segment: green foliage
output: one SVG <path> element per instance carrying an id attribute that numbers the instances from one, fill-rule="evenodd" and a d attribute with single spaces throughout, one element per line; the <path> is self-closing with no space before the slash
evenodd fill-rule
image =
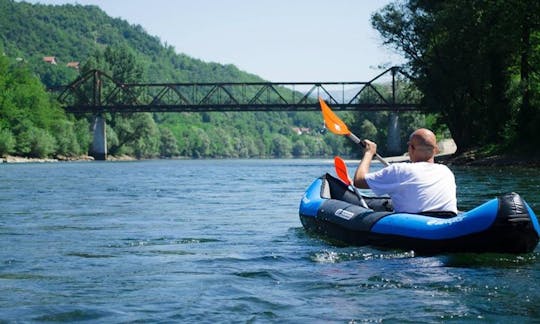
<path id="1" fill-rule="evenodd" d="M 17 138 L 17 152 L 19 152 L 26 156 L 37 158 L 44 158 L 50 156 L 55 150 L 57 144 L 55 138 L 45 130 L 43 129 L 31 126 L 27 128 L 20 132 Z"/>
<path id="2" fill-rule="evenodd" d="M 140 113 L 142 114 L 137 114 L 135 118 L 132 118 L 131 122 L 135 130 L 134 133 L 138 135 L 133 145 L 134 156 L 138 158 L 156 157 L 159 155 L 160 141 L 160 133 L 158 127 L 155 123 L 150 113 Z"/>
<path id="3" fill-rule="evenodd" d="M 0 127 L 0 156 L 4 156 L 12 153 L 14 149 L 15 145 L 15 139 L 11 131 L 6 129 L 1 129 Z"/>
<path id="4" fill-rule="evenodd" d="M 56 153 L 65 156 L 80 155 L 83 153 L 78 141 L 73 122 L 66 120 L 59 120 L 53 124 L 51 128 L 54 135 L 55 140 L 56 144 Z"/>
<path id="5" fill-rule="evenodd" d="M 76 152 L 71 152 L 77 154 L 85 154 L 89 151 L 91 140 L 92 142 L 92 137 L 89 131 L 90 129 L 90 125 L 86 119 L 78 119 L 73 122 L 73 128 L 74 134 L 80 150 Z"/>
<path id="6" fill-rule="evenodd" d="M 309 155 L 309 152 L 307 146 L 303 140 L 297 140 L 294 144 L 292 150 L 292 155 L 295 157 L 300 157 Z"/>
<path id="7" fill-rule="evenodd" d="M 271 150 L 273 156 L 279 157 L 281 158 L 286 157 L 290 157 L 290 153 L 292 149 L 292 145 L 290 140 L 285 136 L 280 134 L 275 134 L 272 139 L 272 143 Z"/>
<path id="8" fill-rule="evenodd" d="M 376 138 L 377 136 L 377 129 L 373 123 L 366 119 L 362 122 L 360 130 L 362 135 L 366 138 Z"/>
<path id="9" fill-rule="evenodd" d="M 504 145 L 528 142 L 532 147 L 540 143 L 540 137 L 536 136 L 536 129 L 540 121 L 540 74 L 536 68 L 540 63 L 540 1 L 503 0 L 493 1 L 467 0 L 433 1 L 408 0 L 391 3 L 372 17 L 372 24 L 381 34 L 385 42 L 402 52 L 408 61 L 407 66 L 412 77 L 424 96 L 424 102 L 429 109 L 437 114 L 448 127 L 460 151 L 479 146 Z"/>
<path id="10" fill-rule="evenodd" d="M 25 65 L 14 62 L 10 63 L 8 57 L 0 56 L 0 135 L 2 144 L 0 150 L 0 154 L 12 154 L 42 158 L 57 154 L 75 154 L 80 152 L 80 146 L 76 137 L 72 122 L 68 121 L 66 116 L 45 90 L 42 84 Z"/>
<path id="11" fill-rule="evenodd" d="M 173 134 L 169 129 L 165 128 L 160 128 L 160 143 L 159 150 L 160 156 L 166 158 L 170 158 L 178 155 L 179 153 L 177 141 Z"/>

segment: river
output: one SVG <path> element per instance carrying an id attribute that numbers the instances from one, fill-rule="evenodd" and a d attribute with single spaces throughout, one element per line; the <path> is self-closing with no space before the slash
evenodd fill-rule
<path id="1" fill-rule="evenodd" d="M 304 190 L 316 177 L 334 170 L 331 160 L 159 160 L 155 161 L 111 162 L 33 163 L 0 165 L 0 287 L 0 322 L 189 322 L 202 323 L 257 322 L 304 323 L 481 321 L 488 322 L 540 322 L 540 291 L 536 285 L 540 278 L 540 248 L 526 255 L 478 254 L 454 254 L 420 257 L 411 252 L 383 251 L 369 247 L 338 247 L 304 232 L 298 217 L 298 206 Z M 504 168 L 452 168 L 456 175 L 459 208 L 465 210 L 505 192 L 516 191 L 525 198 L 538 215 L 540 211 L 540 175 L 536 169 Z"/>

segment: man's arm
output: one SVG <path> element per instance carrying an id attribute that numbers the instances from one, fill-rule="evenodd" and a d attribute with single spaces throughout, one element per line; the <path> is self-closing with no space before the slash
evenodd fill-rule
<path id="1" fill-rule="evenodd" d="M 377 145 L 373 142 L 368 140 L 364 140 L 365 145 L 364 154 L 362 159 L 355 173 L 353 182 L 356 187 L 364 189 L 368 189 L 369 187 L 364 177 L 369 173 L 369 168 L 372 160 L 376 153 Z"/>

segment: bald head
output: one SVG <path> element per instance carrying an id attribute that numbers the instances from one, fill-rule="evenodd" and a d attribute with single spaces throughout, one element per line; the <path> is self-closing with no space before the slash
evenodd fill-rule
<path id="1" fill-rule="evenodd" d="M 434 156 L 439 152 L 437 144 L 436 137 L 434 133 L 428 129 L 420 128 L 415 131 L 410 135 L 409 142 L 409 155 L 412 162 L 434 162 Z"/>

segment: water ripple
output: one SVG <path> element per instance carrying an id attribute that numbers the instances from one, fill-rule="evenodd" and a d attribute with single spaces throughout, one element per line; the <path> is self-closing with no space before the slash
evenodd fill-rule
<path id="1" fill-rule="evenodd" d="M 73 252 L 71 253 L 67 253 L 66 256 L 74 256 L 84 258 L 112 258 L 116 256 L 111 255 L 99 254 L 95 254 L 80 252 Z"/>
<path id="2" fill-rule="evenodd" d="M 317 263 L 336 263 L 348 261 L 360 260 L 367 261 L 372 260 L 391 259 L 395 259 L 414 258 L 415 256 L 414 251 L 404 252 L 398 252 L 378 253 L 357 251 L 347 252 L 340 252 L 325 250 L 326 251 L 317 252 L 311 255 L 310 259 Z"/>

